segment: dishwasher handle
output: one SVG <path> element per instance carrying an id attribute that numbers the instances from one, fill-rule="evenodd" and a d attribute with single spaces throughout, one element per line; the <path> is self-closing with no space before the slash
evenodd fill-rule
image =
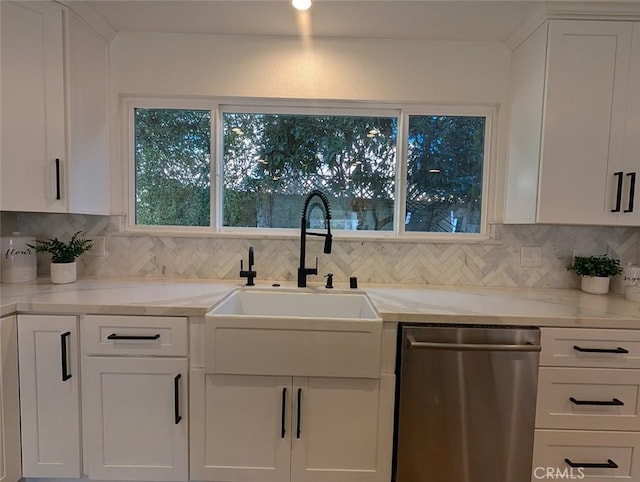
<path id="1" fill-rule="evenodd" d="M 515 344 L 477 344 L 426 342 L 416 341 L 415 337 L 411 334 L 407 335 L 408 346 L 411 348 L 439 350 L 472 351 L 491 351 L 514 352 L 540 352 L 542 347 L 538 344 L 525 344 L 521 345 Z"/>

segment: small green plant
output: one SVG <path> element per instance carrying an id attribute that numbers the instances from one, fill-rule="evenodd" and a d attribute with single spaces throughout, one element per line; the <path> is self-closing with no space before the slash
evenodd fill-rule
<path id="1" fill-rule="evenodd" d="M 606 255 L 600 255 L 584 257 L 576 256 L 573 261 L 573 264 L 567 268 L 576 272 L 579 276 L 603 277 L 614 276 L 622 273 L 623 268 L 620 264 L 620 260 L 611 258 Z"/>
<path id="2" fill-rule="evenodd" d="M 69 263 L 74 261 L 84 253 L 93 247 L 93 241 L 78 236 L 83 232 L 79 231 L 72 236 L 70 241 L 66 243 L 55 238 L 51 238 L 45 241 L 37 240 L 35 246 L 27 245 L 30 247 L 36 249 L 36 252 L 46 252 L 51 254 L 51 261 L 54 263 Z"/>

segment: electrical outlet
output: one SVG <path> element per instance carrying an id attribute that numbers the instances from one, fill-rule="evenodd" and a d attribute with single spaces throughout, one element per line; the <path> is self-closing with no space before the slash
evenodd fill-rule
<path id="1" fill-rule="evenodd" d="M 88 236 L 87 239 L 93 240 L 93 248 L 85 253 L 90 256 L 104 257 L 106 254 L 106 240 L 105 236 Z"/>
<path id="2" fill-rule="evenodd" d="M 521 256 L 520 263 L 521 267 L 542 267 L 542 248 L 535 246 L 522 246 L 521 249 Z"/>

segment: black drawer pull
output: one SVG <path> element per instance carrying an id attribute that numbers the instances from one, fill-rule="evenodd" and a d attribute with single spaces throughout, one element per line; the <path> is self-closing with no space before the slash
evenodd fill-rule
<path id="1" fill-rule="evenodd" d="M 118 335 L 114 333 L 107 337 L 107 339 L 112 340 L 157 340 L 160 338 L 160 334 L 150 335 Z"/>
<path id="2" fill-rule="evenodd" d="M 281 419 L 281 438 L 285 438 L 286 432 L 286 400 L 287 396 L 286 395 L 287 389 L 285 386 L 282 391 L 282 396 Z"/>
<path id="3" fill-rule="evenodd" d="M 614 213 L 621 211 L 622 193 L 624 172 L 620 171 L 621 172 L 614 172 L 614 176 L 618 177 L 617 182 L 616 201 L 615 208 L 610 211 Z"/>
<path id="4" fill-rule="evenodd" d="M 56 157 L 55 161 L 55 165 L 56 185 L 56 200 L 60 200 L 61 198 L 61 188 L 60 167 L 60 159 Z"/>
<path id="5" fill-rule="evenodd" d="M 609 401 L 598 401 L 582 400 L 578 400 L 573 397 L 569 397 L 571 402 L 576 405 L 582 405 L 605 406 L 624 406 L 624 402 L 616 398 Z"/>
<path id="6" fill-rule="evenodd" d="M 629 352 L 627 349 L 620 347 L 614 349 L 594 348 L 585 348 L 575 345 L 574 344 L 573 349 L 579 352 L 598 353 L 607 353 L 624 354 L 628 354 Z"/>
<path id="7" fill-rule="evenodd" d="M 69 372 L 67 358 L 68 360 L 68 353 L 67 340 L 70 336 L 72 332 L 66 332 L 61 335 L 61 360 L 62 380 L 63 382 L 68 380 L 72 378 L 72 376 Z"/>
<path id="8" fill-rule="evenodd" d="M 572 462 L 570 459 L 566 458 L 564 460 L 566 464 L 570 467 L 575 468 L 595 468 L 616 469 L 620 467 L 612 460 L 608 458 L 607 463 L 586 463 Z"/>
<path id="9" fill-rule="evenodd" d="M 297 421 L 296 434 L 296 438 L 299 439 L 301 435 L 301 405 L 302 389 L 298 387 L 297 396 Z"/>
<path id="10" fill-rule="evenodd" d="M 174 377 L 174 398 L 175 424 L 179 424 L 182 419 L 180 414 L 180 410 L 179 401 L 180 403 L 179 381 L 183 375 L 179 374 Z"/>
<path id="11" fill-rule="evenodd" d="M 634 210 L 634 200 L 635 192 L 636 176 L 636 172 L 627 173 L 627 176 L 630 177 L 630 185 L 629 192 L 628 209 L 624 209 L 624 213 L 632 213 Z"/>

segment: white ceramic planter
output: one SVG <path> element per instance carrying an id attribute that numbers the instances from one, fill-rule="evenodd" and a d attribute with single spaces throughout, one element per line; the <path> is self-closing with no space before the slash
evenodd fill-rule
<path id="1" fill-rule="evenodd" d="M 582 291 L 593 294 L 606 294 L 609 292 L 610 278 L 608 277 L 598 277 L 582 276 L 581 287 Z"/>
<path id="2" fill-rule="evenodd" d="M 52 283 L 59 284 L 63 284 L 75 282 L 77 279 L 77 266 L 75 261 L 70 263 L 51 263 L 51 279 Z"/>

